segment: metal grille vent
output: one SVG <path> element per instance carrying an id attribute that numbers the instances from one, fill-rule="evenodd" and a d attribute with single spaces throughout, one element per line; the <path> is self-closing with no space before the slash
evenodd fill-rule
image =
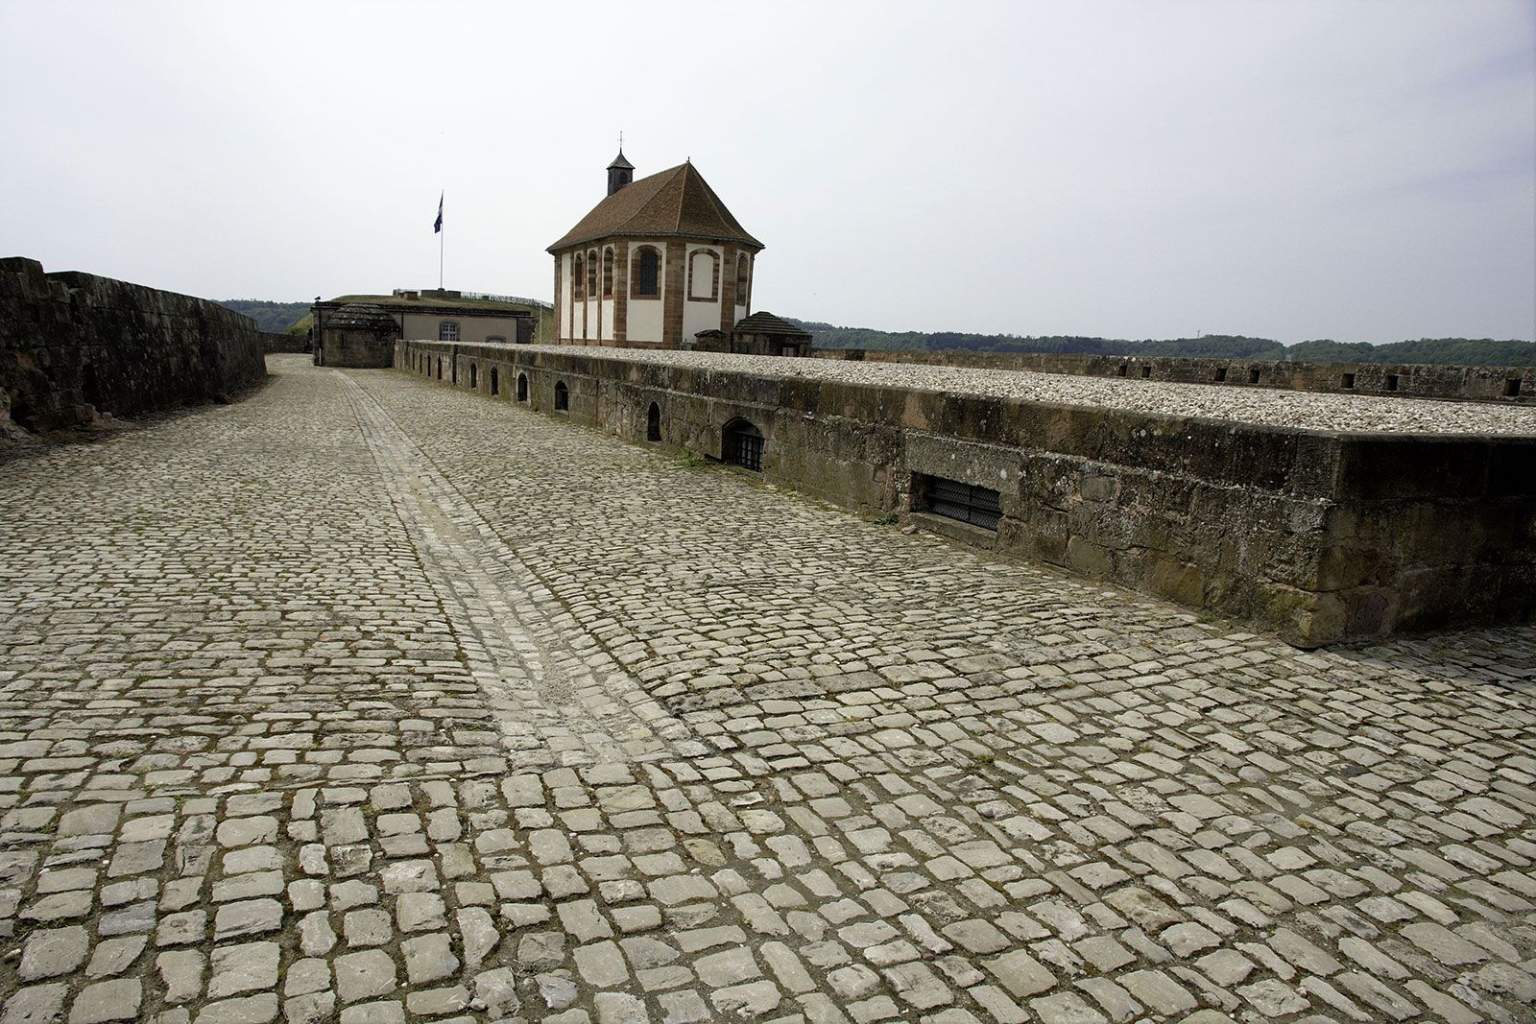
<path id="1" fill-rule="evenodd" d="M 925 476 L 921 478 L 923 510 L 989 530 L 996 530 L 1002 513 L 999 491 L 940 477 Z"/>
<path id="2" fill-rule="evenodd" d="M 745 421 L 735 421 L 725 428 L 723 436 L 723 453 L 724 461 L 754 471 L 761 472 L 764 446 L 764 437 L 755 426 Z"/>

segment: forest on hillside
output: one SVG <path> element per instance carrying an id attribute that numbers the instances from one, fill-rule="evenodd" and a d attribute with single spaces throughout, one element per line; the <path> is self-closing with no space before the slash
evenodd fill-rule
<path id="1" fill-rule="evenodd" d="M 216 300 L 220 305 L 254 319 L 261 330 L 274 333 L 281 333 L 309 312 L 311 302 L 279 302 L 249 299 L 232 299 L 228 300 Z"/>
<path id="2" fill-rule="evenodd" d="M 793 321 L 812 334 L 817 348 L 859 348 L 892 351 L 931 351 L 952 350 L 1062 354 L 1198 357 L 1324 362 L 1415 363 L 1521 366 L 1536 365 L 1536 343 L 1512 340 L 1449 338 L 1411 340 L 1386 344 L 1346 343 L 1324 338 L 1288 346 L 1271 339 L 1234 335 L 1207 335 L 1191 338 L 1132 340 L 1085 336 L 1032 336 L 946 332 L 891 332 L 808 321 Z"/>

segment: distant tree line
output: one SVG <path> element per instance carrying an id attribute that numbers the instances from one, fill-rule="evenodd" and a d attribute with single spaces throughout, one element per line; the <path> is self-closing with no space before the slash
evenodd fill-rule
<path id="1" fill-rule="evenodd" d="M 1513 340 L 1448 338 L 1411 340 L 1388 344 L 1344 343 L 1328 339 L 1308 341 L 1289 346 L 1271 339 L 1232 335 L 1207 335 L 1191 338 L 1131 340 L 1084 336 L 1030 336 L 949 332 L 890 332 L 865 328 L 843 327 L 815 321 L 793 321 L 812 333 L 817 348 L 857 348 L 892 351 L 965 351 L 1223 358 L 1283 361 L 1401 363 L 1527 366 L 1536 365 L 1536 343 Z"/>
<path id="2" fill-rule="evenodd" d="M 1459 365 L 1536 366 L 1536 343 L 1512 340 L 1452 338 L 1429 338 L 1378 345 L 1363 343 L 1344 343 L 1326 339 L 1302 342 L 1287 348 L 1287 358 L 1297 361 L 1393 363 L 1430 363 Z"/>
<path id="3" fill-rule="evenodd" d="M 1289 346 L 1271 339 L 1232 335 L 1207 335 L 1191 338 L 1131 340 L 1084 336 L 1030 336 L 952 332 L 892 332 L 809 321 L 793 321 L 813 334 L 817 347 L 907 351 L 965 350 L 969 351 L 1225 358 L 1317 362 L 1420 363 L 1515 366 L 1536 366 L 1536 342 L 1511 340 L 1446 338 L 1410 340 L 1387 344 L 1349 343 L 1326 339 L 1306 341 Z M 220 301 L 224 306 L 254 319 L 263 331 L 280 332 L 297 329 L 300 334 L 308 324 L 310 303 L 236 299 Z"/>
<path id="4" fill-rule="evenodd" d="M 309 312 L 311 302 L 278 302 L 248 299 L 219 300 L 219 304 L 254 319 L 261 330 L 274 333 L 283 333 Z"/>

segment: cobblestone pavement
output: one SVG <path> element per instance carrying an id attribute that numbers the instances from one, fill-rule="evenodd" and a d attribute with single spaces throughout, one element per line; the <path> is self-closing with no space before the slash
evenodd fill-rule
<path id="1" fill-rule="evenodd" d="M 54 448 L 0 464 L 0 1023 L 530 1020 L 559 1022 L 832 1021 L 1532 1021 L 1536 1007 L 1536 630 L 1502 630 L 1308 654 L 1165 605 L 857 520 L 752 480 L 390 371 L 335 371 L 277 357 L 275 381 L 245 402 L 168 419 L 94 445 Z"/>

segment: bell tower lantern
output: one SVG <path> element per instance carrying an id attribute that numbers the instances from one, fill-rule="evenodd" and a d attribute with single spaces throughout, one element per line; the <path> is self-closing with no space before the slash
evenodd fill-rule
<path id="1" fill-rule="evenodd" d="M 632 183 L 634 166 L 625 158 L 621 147 L 619 152 L 607 169 L 607 194 L 611 196 L 621 189 Z"/>

